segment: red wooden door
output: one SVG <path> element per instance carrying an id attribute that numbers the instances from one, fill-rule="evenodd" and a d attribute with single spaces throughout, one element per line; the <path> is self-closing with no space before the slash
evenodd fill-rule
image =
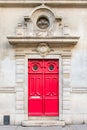
<path id="1" fill-rule="evenodd" d="M 29 60 L 28 63 L 28 115 L 35 116 L 58 116 L 59 114 L 59 72 L 58 74 L 59 70 L 59 65 L 58 60 Z"/>

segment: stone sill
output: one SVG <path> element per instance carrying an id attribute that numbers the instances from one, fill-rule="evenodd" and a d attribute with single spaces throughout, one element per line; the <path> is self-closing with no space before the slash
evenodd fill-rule
<path id="1" fill-rule="evenodd" d="M 59 7 L 57 6 L 62 7 L 87 7 L 87 1 L 85 0 L 44 0 L 46 1 L 42 0 L 0 0 L 0 6 L 2 7 L 13 6 L 11 7 L 15 6 L 14 7 L 22 6 L 20 7 L 24 6 L 22 7 L 27 6 L 25 7 L 34 6 L 38 6 L 42 4 L 42 3 L 47 5 L 50 6 L 48 5 L 55 6 Z"/>
<path id="2" fill-rule="evenodd" d="M 57 120 L 59 121 L 55 120 L 38 120 L 40 121 L 36 120 L 31 120 L 33 121 L 29 120 L 31 121 L 28 120 L 26 121 L 22 121 L 22 126 L 28 126 L 26 127 L 33 126 L 65 126 L 65 121 L 61 121 Z"/>
<path id="3" fill-rule="evenodd" d="M 76 36 L 72 37 L 69 36 L 65 37 L 27 37 L 19 36 L 21 37 L 13 36 L 15 37 L 10 36 L 12 37 L 7 37 L 8 40 L 11 45 L 19 45 L 17 44 L 22 45 L 26 45 L 24 44 L 30 45 L 32 43 L 33 44 L 34 43 L 38 44 L 36 43 L 51 43 L 49 44 L 54 43 L 61 45 L 69 45 L 67 46 L 71 45 L 69 46 L 73 45 L 77 44 L 77 43 L 79 39 L 79 37 L 74 37 Z"/>

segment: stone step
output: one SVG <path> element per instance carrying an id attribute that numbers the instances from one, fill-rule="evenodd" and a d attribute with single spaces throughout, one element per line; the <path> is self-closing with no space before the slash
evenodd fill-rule
<path id="1" fill-rule="evenodd" d="M 65 125 L 65 121 L 53 120 L 25 120 L 27 121 L 22 121 L 22 126 L 27 126 L 25 127 L 34 126 L 64 126 Z"/>

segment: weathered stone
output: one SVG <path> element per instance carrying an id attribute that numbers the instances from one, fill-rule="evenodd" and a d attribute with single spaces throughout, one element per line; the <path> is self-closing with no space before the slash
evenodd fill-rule
<path id="1" fill-rule="evenodd" d="M 67 0 L 63 1 L 55 0 L 46 0 L 48 1 L 35 0 L 31 1 L 31 0 L 4 0 L 0 2 L 0 124 L 3 124 L 3 115 L 10 115 L 11 124 L 18 124 L 16 125 L 22 124 L 27 126 L 31 125 L 62 125 L 66 124 L 87 123 L 87 8 L 86 10 L 87 5 L 87 1 L 83 1 L 73 0 L 75 1 Z M 59 117 L 55 120 L 52 116 L 50 119 L 46 118 L 44 122 L 42 120 L 39 122 L 33 122 L 28 116 L 28 90 L 29 92 L 28 85 L 28 59 L 55 59 L 59 60 Z M 27 120 L 27 123 L 22 121 Z M 41 19 L 45 19 L 42 22 Z M 53 122 L 50 121 L 51 118 Z"/>

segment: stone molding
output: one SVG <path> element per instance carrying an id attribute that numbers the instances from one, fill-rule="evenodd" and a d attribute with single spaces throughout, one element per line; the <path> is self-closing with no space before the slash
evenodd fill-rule
<path id="1" fill-rule="evenodd" d="M 35 13 L 39 10 L 45 9 L 47 13 L 48 10 L 52 15 L 55 15 L 53 16 L 57 19 L 58 18 L 52 9 L 44 4 L 43 2 L 41 5 L 36 7 L 32 10 L 29 16 L 26 16 L 24 18 L 26 21 L 27 17 L 29 21 L 29 17 L 30 15 L 30 19 L 32 17 L 34 13 Z M 37 15 L 36 13 L 35 15 Z M 41 11 L 40 12 L 41 14 Z"/>
<path id="2" fill-rule="evenodd" d="M 47 1 L 41 0 L 15 0 L 17 1 L 13 0 L 0 0 L 0 6 L 6 6 L 4 7 L 8 6 L 15 7 L 21 6 L 22 7 L 26 6 L 27 7 L 32 6 L 30 7 L 37 6 L 38 6 L 42 4 L 45 4 L 49 6 L 52 5 L 50 6 L 64 7 L 87 7 L 87 1 L 85 0 L 84 1 L 78 0 L 66 0 L 68 1 L 64 0 L 52 0 L 54 1 L 48 0 Z"/>
<path id="3" fill-rule="evenodd" d="M 72 87 L 72 91 L 70 92 L 75 93 L 87 93 L 87 87 Z"/>
<path id="4" fill-rule="evenodd" d="M 15 92 L 15 87 L 0 87 L 0 93 L 15 93 L 16 91 Z"/>
<path id="5" fill-rule="evenodd" d="M 16 45 L 21 44 L 21 45 L 25 44 L 30 45 L 32 43 L 33 44 L 34 43 L 38 44 L 36 43 L 44 43 L 42 42 L 47 43 L 56 43 L 62 45 L 69 45 L 67 46 L 72 45 L 74 45 L 78 42 L 79 38 L 79 37 L 72 36 L 64 37 L 25 37 L 19 36 L 21 37 L 14 36 L 11 36 L 7 37 L 10 44 L 12 45 Z"/>

